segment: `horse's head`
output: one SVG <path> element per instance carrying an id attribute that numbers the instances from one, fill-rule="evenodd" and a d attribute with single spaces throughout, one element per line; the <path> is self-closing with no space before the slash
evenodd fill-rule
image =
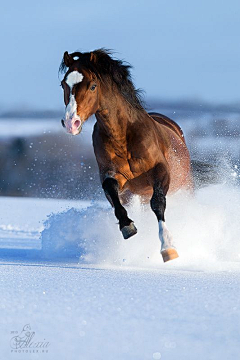
<path id="1" fill-rule="evenodd" d="M 70 134 L 75 135 L 79 134 L 81 132 L 83 123 L 92 115 L 97 111 L 99 104 L 99 81 L 97 77 L 91 69 L 89 69 L 85 66 L 86 62 L 91 63 L 93 54 L 89 53 L 84 54 L 78 53 L 68 54 L 66 51 L 64 54 L 62 66 L 68 69 L 61 83 L 64 93 L 64 101 L 66 106 L 64 119 L 62 120 L 62 124 Z M 80 59 L 79 55 L 86 56 L 82 59 Z M 88 60 L 84 58 L 88 56 Z"/>

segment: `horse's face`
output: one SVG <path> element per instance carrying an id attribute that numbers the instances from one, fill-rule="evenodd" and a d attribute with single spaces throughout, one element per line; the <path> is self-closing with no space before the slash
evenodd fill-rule
<path id="1" fill-rule="evenodd" d="M 99 104 L 99 84 L 97 78 L 91 73 L 79 69 L 73 66 L 69 69 L 64 78 L 61 84 L 63 88 L 64 92 L 64 101 L 66 106 L 64 119 L 62 121 L 62 125 L 67 128 L 68 133 L 73 135 L 77 135 L 81 132 L 83 123 L 92 115 L 97 111 Z"/>

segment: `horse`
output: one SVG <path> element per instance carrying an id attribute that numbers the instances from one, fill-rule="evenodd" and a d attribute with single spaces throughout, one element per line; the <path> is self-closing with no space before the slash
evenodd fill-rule
<path id="1" fill-rule="evenodd" d="M 64 91 L 65 113 L 64 117 L 61 121 L 67 132 L 73 135 L 80 134 L 84 123 L 94 114 L 96 119 L 92 137 L 95 156 L 98 164 L 101 183 L 106 197 L 114 209 L 119 223 L 119 227 L 125 240 L 137 233 L 137 229 L 133 221 L 128 216 L 125 205 L 130 200 L 130 194 L 136 194 L 146 201 L 150 201 L 150 205 L 157 218 L 159 229 L 159 237 L 161 244 L 161 254 L 164 262 L 177 258 L 178 254 L 171 235 L 165 223 L 166 195 L 181 189 L 191 190 L 193 186 L 189 153 L 181 128 L 171 119 L 158 113 L 148 113 L 145 109 L 139 92 L 134 86 L 130 73 L 131 66 L 124 61 L 114 58 L 111 52 L 103 48 L 93 51 L 84 53 L 76 52 L 70 54 L 66 51 L 63 56 L 59 69 L 64 75 L 61 85 Z"/>

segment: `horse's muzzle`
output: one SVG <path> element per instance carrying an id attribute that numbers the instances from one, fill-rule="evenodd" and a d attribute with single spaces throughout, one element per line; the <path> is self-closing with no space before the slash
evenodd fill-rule
<path id="1" fill-rule="evenodd" d="M 82 123 L 79 117 L 74 117 L 72 118 L 66 119 L 62 119 L 61 122 L 63 127 L 66 128 L 67 132 L 72 135 L 77 135 L 81 132 L 82 128 Z"/>

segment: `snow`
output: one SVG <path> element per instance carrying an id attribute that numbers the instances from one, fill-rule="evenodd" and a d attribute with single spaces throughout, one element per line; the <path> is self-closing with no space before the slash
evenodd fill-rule
<path id="1" fill-rule="evenodd" d="M 35 337 L 49 342 L 48 354 L 34 354 L 36 359 L 65 359 L 69 358 L 90 359 L 153 359 L 156 353 L 160 353 L 162 359 L 233 359 L 238 358 L 239 350 L 239 274 L 235 272 L 226 272 L 214 273 L 168 270 L 141 271 L 116 269 L 85 268 L 81 266 L 41 266 L 12 264 L 0 266 L 2 298 L 1 305 L 1 327 L 2 355 L 4 359 L 33 359 L 30 353 L 12 353 L 9 344 L 11 330 L 20 330 L 28 322 L 36 333 Z"/>
<path id="2" fill-rule="evenodd" d="M 0 139 L 11 139 L 15 137 L 22 137 L 39 136 L 52 133 L 50 134 L 58 135 L 62 134 L 65 135 L 66 131 L 60 123 L 60 119 L 53 118 L 47 119 L 48 118 L 40 119 L 14 119 L 16 118 L 6 119 L 2 118 L 0 121 Z M 89 136 L 91 140 L 91 134 L 93 125 L 90 121 L 84 125 L 84 131 L 88 133 L 88 138 Z M 5 125 L 11 122 L 11 127 Z M 84 141 L 84 137 L 82 137 L 82 141 Z M 89 138 L 88 141 L 89 144 Z"/>
<path id="3" fill-rule="evenodd" d="M 112 210 L 107 202 L 1 197 L 0 216 L 0 305 L 1 315 L 0 338 L 0 359 L 40 359 L 63 360 L 75 358 L 91 360 L 110 359 L 118 360 L 171 359 L 238 359 L 240 351 L 239 339 L 240 333 L 240 245 L 239 236 L 240 196 L 238 163 L 239 153 L 239 143 L 238 114 L 229 115 L 225 123 L 215 123 L 214 115 L 204 114 L 195 121 L 191 117 L 178 115 L 192 154 L 204 159 L 213 153 L 225 155 L 231 153 L 233 166 L 226 156 L 222 161 L 221 183 L 203 188 L 191 196 L 183 191 L 167 198 L 166 224 L 172 236 L 180 258 L 164 264 L 161 258 L 157 219 L 148 205 L 142 206 L 136 197 L 128 209 L 129 217 L 134 220 L 139 233 L 128 240 L 123 239 Z M 11 119 L 11 127 L 6 128 L 5 120 L 0 122 L 1 138 L 38 135 L 51 132 L 57 136 L 66 135 L 58 119 L 43 121 Z M 33 342 L 34 346 L 15 349 L 11 347 L 22 338 L 26 324 L 30 335 L 34 333 Z M 78 140 L 90 146 L 92 122 L 85 124 L 85 134 Z M 48 344 L 43 348 L 35 348 L 38 342 Z"/>
<path id="4" fill-rule="evenodd" d="M 54 132 L 54 133 L 58 133 L 62 130 L 60 126 L 60 119 L 22 119 L 17 119 L 13 118 L 9 119 L 4 119 L 4 118 L 0 120 L 0 138 L 8 138 L 24 136 L 39 136 L 43 134 Z M 12 126 L 6 126 L 6 124 L 10 124 Z"/>
<path id="5" fill-rule="evenodd" d="M 219 184 L 200 189 L 193 198 L 182 191 L 167 199 L 166 223 L 171 232 L 180 256 L 175 260 L 164 264 L 160 255 L 160 242 L 158 238 L 158 223 L 148 206 L 144 208 L 135 198 L 128 211 L 138 229 L 138 234 L 127 241 L 123 239 L 111 209 L 106 202 L 82 202 L 62 200 L 1 198 L 0 217 L 0 302 L 1 313 L 0 342 L 2 359 L 72 359 L 158 359 L 237 359 L 240 351 L 239 339 L 240 333 L 239 319 L 240 315 L 240 244 L 239 239 L 240 189 L 235 185 Z M 34 334 L 34 343 L 45 342 L 48 346 L 44 348 L 13 349 L 11 340 L 15 335 L 20 337 L 23 327 L 28 324 Z"/>

